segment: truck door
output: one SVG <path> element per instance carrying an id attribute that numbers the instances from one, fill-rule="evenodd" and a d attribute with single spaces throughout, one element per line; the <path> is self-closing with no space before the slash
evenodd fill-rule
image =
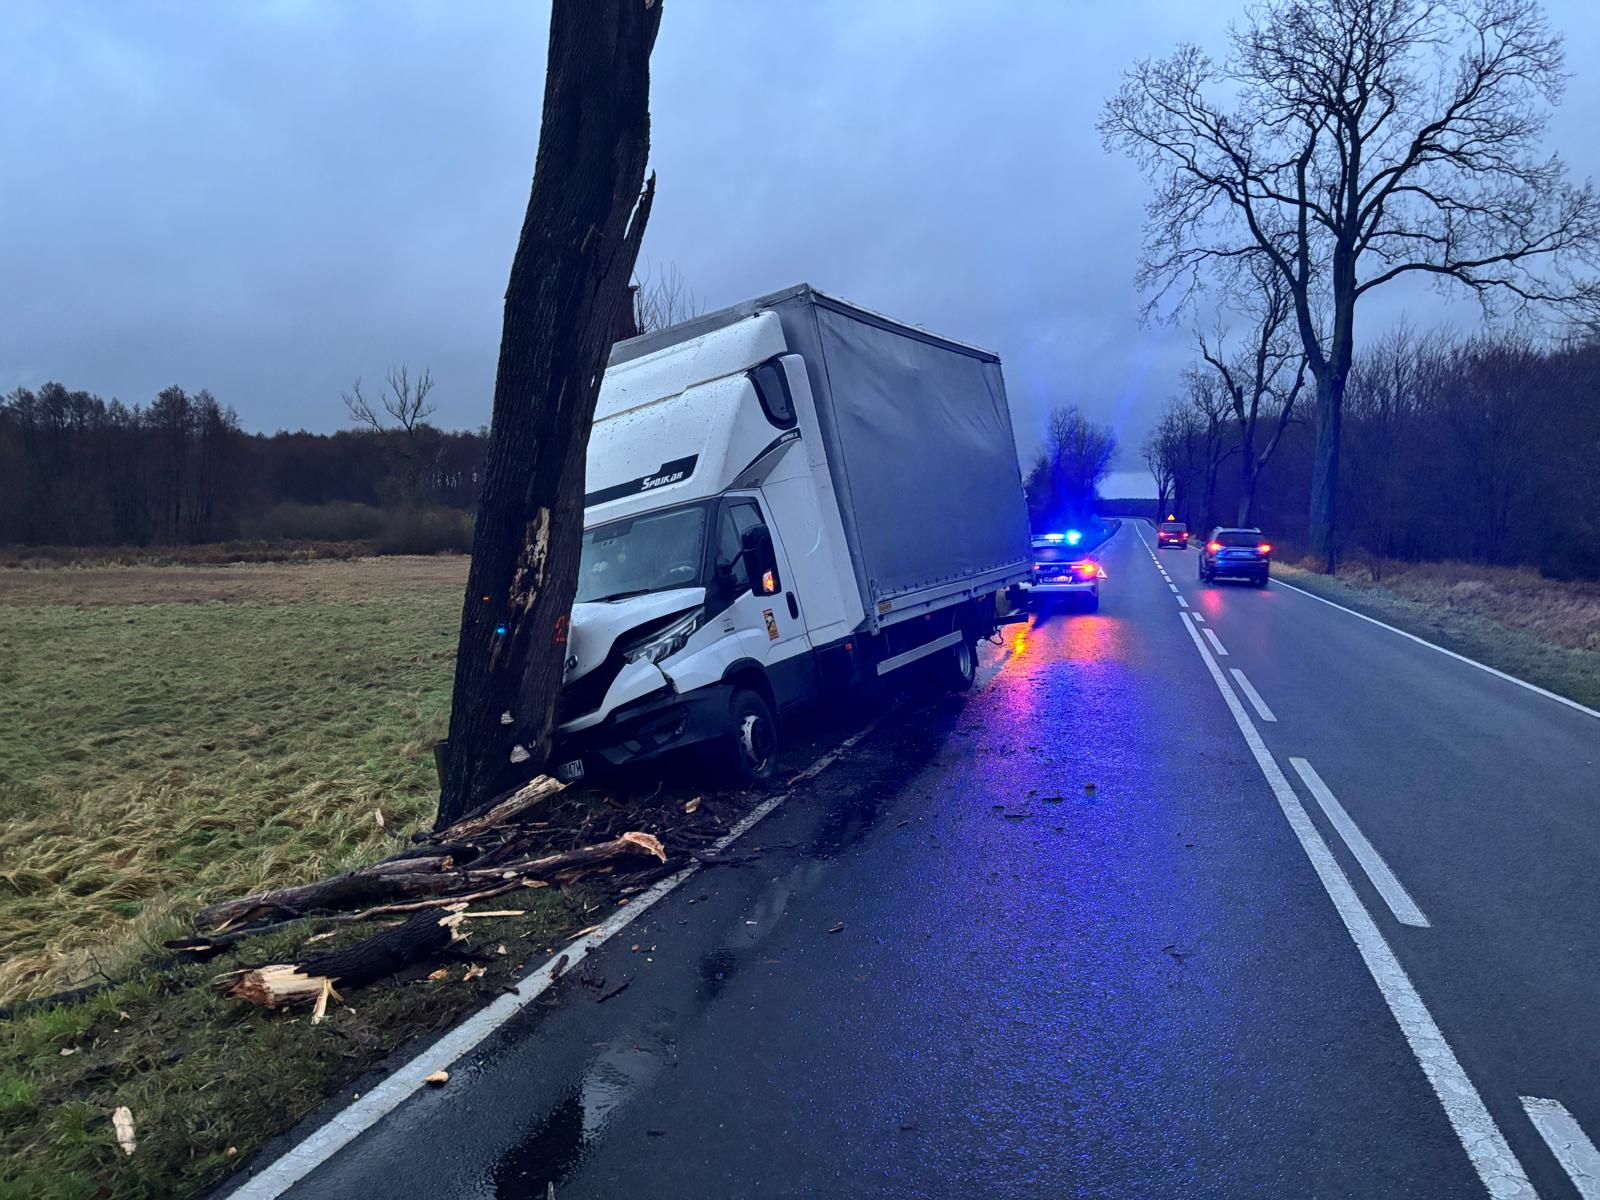
<path id="1" fill-rule="evenodd" d="M 764 665 L 781 706 L 810 693 L 814 674 L 799 595 L 795 590 L 778 528 L 769 520 L 757 495 L 734 495 L 726 497 L 719 515 L 716 548 L 716 575 L 724 596 L 732 595 L 735 599 L 713 619 L 724 632 L 738 635 L 744 655 Z M 771 537 L 777 566 L 774 579 L 752 579 L 740 551 L 745 530 L 764 523 Z"/>

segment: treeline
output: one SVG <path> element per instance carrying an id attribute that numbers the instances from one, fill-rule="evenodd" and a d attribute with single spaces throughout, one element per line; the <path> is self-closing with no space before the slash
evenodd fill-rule
<path id="1" fill-rule="evenodd" d="M 1535 568 L 1554 578 L 1600 578 L 1600 342 L 1545 348 L 1518 337 L 1455 338 L 1398 330 L 1356 358 L 1345 395 L 1337 508 L 1340 552 L 1380 572 L 1385 559 L 1416 561 L 1450 559 Z M 1166 508 L 1198 530 L 1239 521 L 1244 493 L 1239 422 L 1201 385 L 1172 402 L 1145 450 L 1159 484 L 1167 483 Z M 1260 475 L 1245 523 L 1258 525 L 1276 541 L 1305 546 L 1316 434 L 1307 421 L 1292 413 L 1274 453 Z"/>
<path id="2" fill-rule="evenodd" d="M 1110 427 L 1091 422 L 1076 405 L 1055 407 L 1046 418 L 1043 445 L 1024 475 L 1024 487 L 1032 530 L 1043 533 L 1089 519 L 1097 510 L 1097 490 L 1108 474 L 1118 446 Z"/>
<path id="3" fill-rule="evenodd" d="M 241 429 L 235 412 L 208 393 L 166 388 L 147 405 L 129 405 L 50 382 L 37 389 L 18 388 L 0 402 L 0 544 L 117 545 L 192 544 L 243 538 L 330 540 L 399 538 L 417 543 L 396 549 L 466 549 L 482 469 L 484 433 L 450 433 L 420 422 L 408 429 L 367 429 L 326 434 L 299 432 L 252 434 Z"/>

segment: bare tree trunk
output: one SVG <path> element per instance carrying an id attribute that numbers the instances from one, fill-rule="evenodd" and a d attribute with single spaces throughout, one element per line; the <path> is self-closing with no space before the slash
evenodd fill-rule
<path id="1" fill-rule="evenodd" d="M 654 182 L 643 183 L 648 151 L 648 60 L 662 13 L 659 0 L 554 0 L 541 131 L 531 197 L 508 284 L 490 433 L 461 628 L 449 737 L 437 822 L 447 824 L 537 771 L 548 756 L 580 549 L 586 448 L 599 387 L 650 210 Z"/>
<path id="2" fill-rule="evenodd" d="M 1336 510 L 1344 377 L 1335 377 L 1331 371 L 1317 379 L 1317 439 L 1310 497 L 1309 535 L 1311 552 L 1320 562 L 1324 573 L 1331 574 L 1336 570 Z"/>
<path id="3" fill-rule="evenodd" d="M 1243 473 L 1241 496 L 1238 504 L 1236 525 L 1241 528 L 1248 528 L 1250 521 L 1256 484 L 1257 474 L 1247 466 Z"/>

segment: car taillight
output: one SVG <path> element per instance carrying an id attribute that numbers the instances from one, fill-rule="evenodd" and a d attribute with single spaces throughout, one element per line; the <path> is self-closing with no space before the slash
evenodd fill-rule
<path id="1" fill-rule="evenodd" d="M 1070 568 L 1073 573 L 1084 579 L 1094 579 L 1100 570 L 1094 562 L 1080 562 L 1072 564 Z"/>
<path id="2" fill-rule="evenodd" d="M 1217 542 L 1207 542 L 1206 549 L 1210 552 L 1217 552 L 1222 548 L 1221 544 Z"/>
<path id="3" fill-rule="evenodd" d="M 1258 545 L 1257 549 L 1260 554 L 1269 554 L 1272 549 L 1272 545 L 1263 542 L 1262 544 Z"/>

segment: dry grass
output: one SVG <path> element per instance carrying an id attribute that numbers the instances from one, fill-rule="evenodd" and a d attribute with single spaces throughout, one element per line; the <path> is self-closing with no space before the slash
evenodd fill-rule
<path id="1" fill-rule="evenodd" d="M 46 569 L 74 565 L 168 566 L 221 565 L 236 563 L 299 563 L 325 559 L 346 560 L 370 555 L 372 542 L 358 539 L 323 540 L 300 538 L 264 538 L 170 546 L 64 546 L 0 545 L 0 569 Z"/>
<path id="2" fill-rule="evenodd" d="M 36 995 L 118 969 L 198 902 L 292 877 L 305 879 L 393 848 L 392 836 L 428 817 L 433 795 L 431 743 L 444 729 L 465 561 L 460 559 L 391 559 L 227 568 L 82 568 L 0 573 L 0 946 L 0 998 Z M 391 832 L 380 831 L 372 814 L 382 809 Z"/>
<path id="3" fill-rule="evenodd" d="M 1551 581 L 1530 569 L 1490 567 L 1452 562 L 1412 564 L 1387 561 L 1379 565 L 1378 580 L 1382 587 L 1412 601 L 1485 617 L 1508 627 L 1528 631 L 1544 641 L 1571 649 L 1600 651 L 1600 583 Z M 1359 586 L 1374 584 L 1372 565 L 1347 566 L 1339 572 L 1340 579 Z"/>
<path id="4" fill-rule="evenodd" d="M 1600 707 L 1600 584 L 1549 580 L 1529 571 L 1451 563 L 1410 564 L 1385 562 L 1375 583 L 1370 565 L 1349 565 L 1332 578 L 1282 563 L 1273 568 L 1284 580 L 1591 707 Z"/>

